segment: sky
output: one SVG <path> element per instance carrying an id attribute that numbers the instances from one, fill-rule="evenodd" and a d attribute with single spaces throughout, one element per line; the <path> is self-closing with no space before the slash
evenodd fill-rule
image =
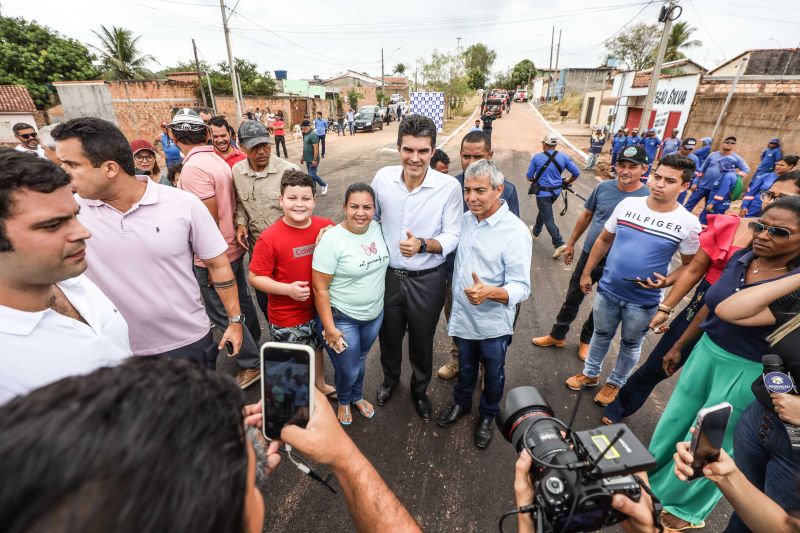
<path id="1" fill-rule="evenodd" d="M 503 70 L 523 59 L 530 59 L 540 68 L 549 66 L 551 30 L 555 27 L 555 41 L 562 32 L 558 67 L 598 67 L 604 56 L 603 42 L 636 22 L 656 23 L 662 0 L 563 0 L 556 2 L 509 0 L 404 0 L 400 2 L 357 0 L 338 1 L 324 0 L 225 0 L 228 8 L 236 8 L 229 22 L 234 55 L 256 62 L 262 71 L 287 70 L 290 79 L 327 78 L 349 69 L 380 76 L 382 47 L 387 76 L 398 62 L 408 66 L 406 74 L 412 77 L 418 60 L 428 58 L 434 49 L 451 52 L 481 41 L 498 54 L 492 72 Z M 140 37 L 140 51 L 154 55 L 161 65 L 151 65 L 153 71 L 192 59 L 191 39 L 195 38 L 201 58 L 213 64 L 227 59 L 219 0 L 118 0 L 88 1 L 38 0 L 34 2 L 2 2 L 2 15 L 30 19 L 87 44 L 100 44 L 92 32 L 101 26 L 124 26 Z M 800 47 L 800 3 L 795 0 L 757 0 L 748 4 L 746 0 L 679 0 L 682 12 L 677 21 L 685 21 L 697 29 L 693 37 L 702 41 L 702 46 L 688 50 L 688 57 L 710 69 L 750 48 Z"/>

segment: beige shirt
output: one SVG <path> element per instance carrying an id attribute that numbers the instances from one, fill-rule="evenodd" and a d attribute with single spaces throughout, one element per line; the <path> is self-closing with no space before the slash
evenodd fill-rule
<path id="1" fill-rule="evenodd" d="M 254 244 L 263 231 L 284 215 L 279 203 L 280 189 L 280 182 L 283 175 L 287 170 L 301 170 L 298 166 L 272 154 L 267 167 L 261 172 L 253 171 L 248 159 L 243 160 L 235 164 L 232 168 L 233 179 L 236 196 L 236 204 L 235 221 L 237 226 L 241 224 L 246 226 Z"/>

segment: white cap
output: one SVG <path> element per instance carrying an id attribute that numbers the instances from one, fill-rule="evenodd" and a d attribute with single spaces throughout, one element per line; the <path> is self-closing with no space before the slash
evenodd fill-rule
<path id="1" fill-rule="evenodd" d="M 547 145 L 556 145 L 558 141 L 558 137 L 554 134 L 551 133 L 544 136 L 542 142 Z"/>

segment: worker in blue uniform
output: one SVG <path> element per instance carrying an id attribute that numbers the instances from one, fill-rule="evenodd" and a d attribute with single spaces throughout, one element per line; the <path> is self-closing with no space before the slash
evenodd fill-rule
<path id="1" fill-rule="evenodd" d="M 774 171 L 757 175 L 752 179 L 744 195 L 739 214 L 742 217 L 757 217 L 761 215 L 762 211 L 762 204 L 761 193 L 770 189 L 780 176 L 795 169 L 799 159 L 798 156 L 785 156 L 775 163 Z"/>
<path id="2" fill-rule="evenodd" d="M 705 137 L 701 139 L 702 143 L 701 147 L 696 149 L 694 153 L 697 156 L 701 166 L 702 166 L 705 160 L 711 153 L 712 139 L 709 137 Z"/>
<path id="3" fill-rule="evenodd" d="M 640 143 L 644 148 L 648 158 L 648 168 L 642 178 L 645 183 L 651 171 L 659 149 L 661 145 L 661 140 L 657 137 L 655 129 L 649 129 Z"/>
<path id="4" fill-rule="evenodd" d="M 625 147 L 631 146 L 635 146 L 641 144 L 642 138 L 639 134 L 639 128 L 633 128 L 630 133 L 628 137 L 626 138 Z"/>
<path id="5" fill-rule="evenodd" d="M 686 138 L 677 151 L 677 153 L 690 159 L 695 165 L 695 175 L 700 166 L 698 158 L 693 152 L 696 146 L 697 142 L 695 138 Z M 687 191 L 685 190 L 680 193 L 677 200 L 680 204 L 684 204 L 687 196 Z"/>
<path id="6" fill-rule="evenodd" d="M 659 157 L 663 157 L 672 153 L 678 152 L 682 144 L 680 137 L 678 135 L 680 129 L 676 128 L 672 130 L 671 136 L 664 139 L 662 145 L 662 151 Z"/>
<path id="7" fill-rule="evenodd" d="M 556 135 L 550 133 L 544 137 L 542 144 L 542 152 L 534 155 L 531 160 L 526 175 L 531 184 L 528 194 L 535 195 L 538 212 L 535 224 L 531 229 L 534 238 L 538 238 L 544 225 L 551 237 L 554 250 L 553 258 L 559 258 L 567 248 L 555 221 L 553 211 L 553 205 L 558 198 L 564 186 L 568 186 L 579 177 L 580 171 L 570 157 L 555 150 L 558 140 Z M 566 181 L 562 176 L 563 170 L 568 170 L 572 177 Z"/>
<path id="8" fill-rule="evenodd" d="M 720 175 L 714 183 L 710 199 L 698 219 L 702 225 L 707 225 L 707 214 L 724 214 L 730 206 L 731 202 L 731 193 L 737 181 L 736 165 L 737 161 L 733 156 L 723 156 L 719 161 Z"/>
<path id="9" fill-rule="evenodd" d="M 612 173 L 616 172 L 615 171 L 615 167 L 617 158 L 619 153 L 626 145 L 626 141 L 628 130 L 626 129 L 620 128 L 612 139 L 611 160 L 611 165 Z"/>
<path id="10" fill-rule="evenodd" d="M 780 141 L 778 138 L 774 138 L 769 141 L 767 148 L 762 153 L 760 163 L 756 170 L 754 175 L 757 177 L 761 174 L 772 172 L 775 167 L 775 163 L 784 157 L 780 146 Z"/>
<path id="11" fill-rule="evenodd" d="M 738 171 L 737 173 L 743 176 L 749 173 L 749 168 L 744 159 L 733 151 L 736 144 L 736 138 L 732 136 L 728 136 L 723 142 L 721 149 L 709 155 L 702 164 L 694 184 L 691 186 L 692 193 L 685 206 L 691 212 L 702 198 L 708 204 L 715 186 L 722 174 L 719 164 L 721 159 L 728 156 L 733 157 L 735 161 L 735 166 Z"/>

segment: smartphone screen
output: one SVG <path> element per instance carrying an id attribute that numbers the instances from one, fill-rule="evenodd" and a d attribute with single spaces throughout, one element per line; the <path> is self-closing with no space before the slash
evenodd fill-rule
<path id="1" fill-rule="evenodd" d="M 687 479 L 692 480 L 704 477 L 702 470 L 708 464 L 718 460 L 730 415 L 733 407 L 726 402 L 718 405 L 701 410 L 698 414 L 698 422 L 690 450 L 693 454 L 694 460 L 691 465 L 695 473 Z"/>
<path id="2" fill-rule="evenodd" d="M 311 362 L 315 354 L 309 346 L 268 342 L 261 349 L 262 381 L 262 402 L 263 422 L 262 427 L 264 436 L 270 439 L 278 439 L 282 428 L 288 424 L 292 424 L 305 427 L 308 421 L 313 404 L 311 389 L 313 382 L 313 366 Z"/>

